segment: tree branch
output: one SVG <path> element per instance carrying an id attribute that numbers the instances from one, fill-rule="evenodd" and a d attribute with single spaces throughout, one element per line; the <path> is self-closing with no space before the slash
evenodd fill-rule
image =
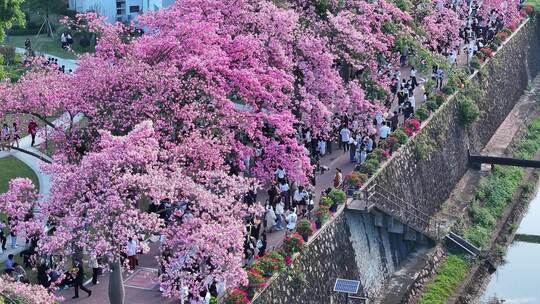
<path id="1" fill-rule="evenodd" d="M 37 118 L 41 120 L 46 124 L 54 129 L 55 129 L 59 128 L 51 122 L 46 119 L 47 118 L 39 114 L 32 112 L 31 112 L 26 113 L 36 117 Z"/>

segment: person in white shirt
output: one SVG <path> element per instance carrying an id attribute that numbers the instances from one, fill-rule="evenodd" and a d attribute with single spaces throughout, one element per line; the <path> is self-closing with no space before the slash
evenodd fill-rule
<path id="1" fill-rule="evenodd" d="M 323 140 L 319 140 L 318 143 L 318 150 L 320 155 L 323 156 L 326 154 L 326 141 Z"/>
<path id="2" fill-rule="evenodd" d="M 311 136 L 311 132 L 308 130 L 305 134 L 305 142 L 306 144 L 310 144 L 312 140 Z"/>
<path id="3" fill-rule="evenodd" d="M 281 197 L 285 203 L 285 207 L 287 210 L 290 206 L 290 197 L 289 192 L 290 188 L 288 183 L 284 180 L 283 180 L 279 183 L 280 195 Z"/>
<path id="4" fill-rule="evenodd" d="M 282 199 L 280 199 L 280 200 L 276 205 L 275 213 L 277 222 L 276 225 L 276 230 L 279 231 L 284 229 L 283 225 L 284 223 L 284 204 Z"/>
<path id="5" fill-rule="evenodd" d="M 349 148 L 348 142 L 349 142 L 350 137 L 351 133 L 349 129 L 347 127 L 343 127 L 340 132 L 341 142 L 344 152 L 347 152 Z"/>
<path id="6" fill-rule="evenodd" d="M 415 106 L 415 96 L 412 94 L 411 94 L 408 99 L 408 100 L 411 104 L 411 105 L 413 108 L 414 110 Z"/>
<path id="7" fill-rule="evenodd" d="M 295 208 L 288 213 L 287 220 L 287 229 L 291 232 L 295 231 L 297 220 L 296 208 Z"/>
<path id="8" fill-rule="evenodd" d="M 271 205 L 267 205 L 267 211 L 265 215 L 266 227 L 266 231 L 269 232 L 276 226 L 276 215 Z"/>
<path id="9" fill-rule="evenodd" d="M 286 173 L 285 169 L 280 165 L 277 169 L 276 168 L 275 174 L 279 182 L 283 181 L 285 179 Z"/>
<path id="10" fill-rule="evenodd" d="M 379 135 L 381 139 L 386 139 L 389 135 L 391 130 L 390 127 L 387 126 L 386 122 L 383 122 L 383 124 L 381 128 L 379 130 Z"/>
<path id="11" fill-rule="evenodd" d="M 129 267 L 130 269 L 134 269 L 137 265 L 137 259 L 136 254 L 137 256 L 137 244 L 135 240 L 131 237 L 129 237 L 127 245 L 127 255 L 129 263 Z"/>
<path id="12" fill-rule="evenodd" d="M 301 189 L 300 187 L 297 187 L 293 195 L 293 207 L 296 208 L 296 206 L 300 205 L 303 198 L 302 196 Z"/>

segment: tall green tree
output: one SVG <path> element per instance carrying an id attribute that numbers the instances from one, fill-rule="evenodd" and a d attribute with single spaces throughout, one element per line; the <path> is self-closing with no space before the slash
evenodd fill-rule
<path id="1" fill-rule="evenodd" d="M 10 28 L 14 25 L 24 25 L 25 21 L 24 13 L 21 8 L 21 6 L 24 0 L 0 0 L 0 42 L 4 40 L 5 36 L 5 30 Z"/>
<path id="2" fill-rule="evenodd" d="M 38 12 L 42 14 L 50 13 L 51 14 L 64 14 L 68 6 L 68 0 L 25 0 L 23 6 L 26 11 L 31 13 L 34 12 Z"/>

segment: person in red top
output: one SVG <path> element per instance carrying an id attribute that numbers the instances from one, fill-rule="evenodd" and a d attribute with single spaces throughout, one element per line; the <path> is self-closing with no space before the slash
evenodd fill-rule
<path id="1" fill-rule="evenodd" d="M 37 132 L 37 128 L 38 126 L 36 122 L 32 120 L 29 124 L 28 127 L 28 132 L 31 136 L 32 140 L 31 145 L 33 147 L 35 143 L 35 140 Z"/>

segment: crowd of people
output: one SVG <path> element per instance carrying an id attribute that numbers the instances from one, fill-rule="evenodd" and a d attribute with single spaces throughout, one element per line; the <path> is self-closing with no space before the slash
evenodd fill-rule
<path id="1" fill-rule="evenodd" d="M 66 68 L 65 65 L 60 65 L 58 62 L 58 58 L 50 57 L 49 56 L 45 62 L 45 65 L 50 66 L 57 69 L 63 73 L 73 74 L 71 73 L 73 73 L 72 69 L 68 69 L 66 72 Z"/>

